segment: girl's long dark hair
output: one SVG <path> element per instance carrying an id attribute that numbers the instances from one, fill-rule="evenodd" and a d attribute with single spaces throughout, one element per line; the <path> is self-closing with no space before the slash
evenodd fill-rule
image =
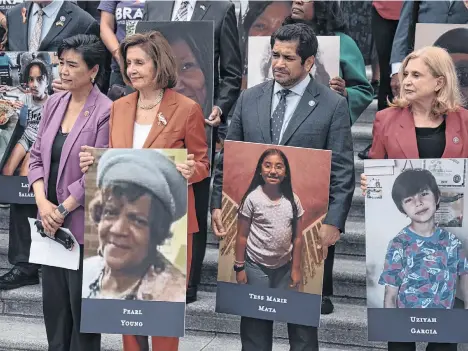
<path id="1" fill-rule="evenodd" d="M 270 148 L 263 152 L 259 159 L 252 179 L 250 185 L 247 190 L 242 199 L 238 209 L 238 213 L 240 213 L 246 199 L 249 194 L 253 191 L 260 185 L 265 184 L 264 180 L 261 174 L 262 170 L 262 165 L 265 158 L 271 155 L 279 155 L 282 159 L 286 169 L 286 173 L 284 178 L 280 185 L 280 189 L 282 194 L 286 199 L 290 201 L 292 208 L 293 216 L 291 225 L 292 225 L 293 240 L 296 234 L 298 215 L 298 211 L 294 197 L 292 186 L 291 171 L 290 167 L 289 162 L 286 156 L 281 150 L 274 148 Z"/>

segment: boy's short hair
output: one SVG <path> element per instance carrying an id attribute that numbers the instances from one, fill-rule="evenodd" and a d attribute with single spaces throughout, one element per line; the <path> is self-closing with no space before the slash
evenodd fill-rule
<path id="1" fill-rule="evenodd" d="M 434 195 L 437 205 L 437 209 L 439 206 L 440 191 L 435 178 L 430 171 L 423 169 L 409 169 L 402 172 L 395 180 L 392 190 L 392 197 L 395 204 L 401 213 L 406 214 L 403 208 L 402 203 L 404 199 L 415 195 L 425 190 L 430 190 Z"/>

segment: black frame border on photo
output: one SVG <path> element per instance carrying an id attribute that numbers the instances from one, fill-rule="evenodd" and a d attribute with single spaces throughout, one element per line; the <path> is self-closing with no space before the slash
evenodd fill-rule
<path id="1" fill-rule="evenodd" d="M 468 342 L 468 335 L 467 331 L 468 319 L 468 312 L 464 309 L 442 309 L 434 308 L 430 309 L 414 308 L 367 308 L 368 326 L 368 341 L 414 342 L 458 343 L 464 343 Z"/>
<path id="2" fill-rule="evenodd" d="M 34 193 L 28 191 L 29 185 L 28 178 L 21 176 L 6 176 L 0 175 L 0 182 L 1 186 L 0 197 L 0 203 L 13 204 L 36 204 Z"/>
<path id="3" fill-rule="evenodd" d="M 210 67 L 211 79 L 207 85 L 210 89 L 207 89 L 207 99 L 208 103 L 207 106 L 200 106 L 204 114 L 206 120 L 211 113 L 214 103 L 214 99 L 215 85 L 214 81 L 215 77 L 214 72 L 214 52 L 215 48 L 214 41 L 214 35 L 215 31 L 214 22 L 205 20 L 193 21 L 146 21 L 138 20 L 135 26 L 135 33 L 142 33 L 150 31 L 159 31 L 164 37 L 164 33 L 176 26 L 180 28 L 186 28 L 185 31 L 190 32 L 191 27 L 200 26 L 202 30 L 202 37 L 204 41 L 210 40 L 213 49 L 212 56 L 208 58 Z M 214 160 L 213 153 L 213 143 L 214 129 L 209 125 L 205 124 L 205 131 L 207 139 L 208 152 L 207 153 L 210 164 L 210 172 L 212 168 Z M 211 35 L 207 37 L 204 32 L 208 32 L 211 28 Z M 223 111 L 224 115 L 230 112 L 228 111 Z"/>
<path id="4" fill-rule="evenodd" d="M 172 337 L 183 337 L 185 334 L 185 302 L 149 301 L 103 299 L 82 298 L 81 327 L 80 332 L 85 333 L 118 334 L 129 335 L 155 336 Z M 132 314 L 127 312 L 130 311 L 141 311 L 141 314 Z M 134 326 L 125 324 L 121 321 L 132 322 Z"/>
<path id="5" fill-rule="evenodd" d="M 237 315 L 259 319 L 285 322 L 308 326 L 316 327 L 320 326 L 321 306 L 322 295 L 311 294 L 290 290 L 260 287 L 259 286 L 218 281 L 217 283 L 216 304 L 216 312 Z M 278 302 L 268 301 L 267 296 L 274 298 L 284 302 Z"/>

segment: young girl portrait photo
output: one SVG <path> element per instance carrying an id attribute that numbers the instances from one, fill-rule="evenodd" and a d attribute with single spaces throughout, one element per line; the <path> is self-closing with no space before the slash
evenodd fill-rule
<path id="1" fill-rule="evenodd" d="M 328 204 L 331 162 L 331 153 L 327 151 L 300 148 L 287 146 L 227 141 L 224 153 L 222 220 L 227 233 L 220 245 L 218 262 L 218 281 L 226 282 L 238 285 L 255 285 L 262 288 L 285 289 L 301 293 L 320 295 L 322 291 L 323 271 L 323 260 L 318 234 L 328 210 Z"/>
<path id="2" fill-rule="evenodd" d="M 291 170 L 287 157 L 282 151 L 272 148 L 263 152 L 258 161 L 252 181 L 239 206 L 236 245 L 236 258 L 235 263 L 236 279 L 239 284 L 261 285 L 265 287 L 288 289 L 297 289 L 301 281 L 301 259 L 303 239 L 300 233 L 304 211 L 299 198 L 293 191 Z"/>

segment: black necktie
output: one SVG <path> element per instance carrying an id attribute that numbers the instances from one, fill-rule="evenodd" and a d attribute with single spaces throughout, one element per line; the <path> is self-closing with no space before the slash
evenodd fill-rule
<path id="1" fill-rule="evenodd" d="M 272 116 L 271 124 L 271 128 L 272 144 L 279 144 L 280 140 L 280 137 L 284 119 L 286 107 L 286 97 L 291 91 L 287 89 L 283 89 L 278 92 L 280 95 L 280 100 Z"/>

